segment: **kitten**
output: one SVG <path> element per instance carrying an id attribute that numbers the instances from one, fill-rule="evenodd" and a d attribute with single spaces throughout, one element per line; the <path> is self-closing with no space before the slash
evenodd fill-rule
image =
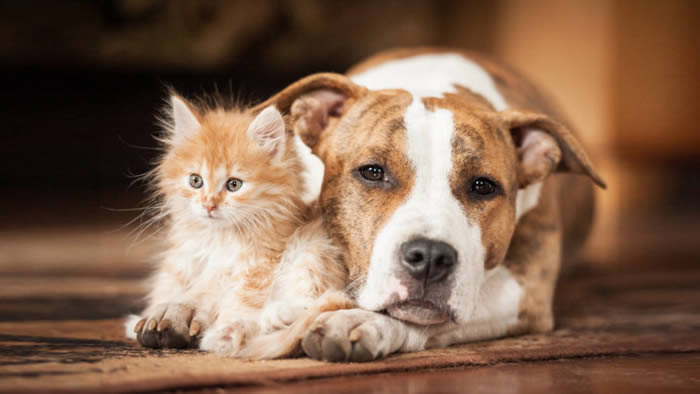
<path id="1" fill-rule="evenodd" d="M 256 114 L 252 109 L 199 109 L 176 95 L 172 95 L 165 122 L 164 153 L 153 172 L 156 193 L 162 206 L 162 214 L 166 219 L 166 248 L 159 260 L 147 299 L 147 306 L 141 316 L 132 316 L 127 323 L 127 334 L 147 347 L 158 348 L 196 347 L 234 356 L 239 354 L 247 341 L 257 336 L 285 329 L 295 337 L 284 334 L 285 341 L 275 343 L 272 336 L 262 336 L 255 348 L 247 351 L 249 357 L 280 357 L 293 351 L 300 339 L 300 324 L 326 308 L 321 304 L 349 305 L 342 292 L 325 292 L 334 289 L 342 290 L 346 274 L 337 251 L 323 231 L 319 213 L 308 203 L 309 195 L 319 194 L 307 184 L 310 154 L 296 137 L 287 132 L 284 120 L 276 108 L 268 107 Z"/>

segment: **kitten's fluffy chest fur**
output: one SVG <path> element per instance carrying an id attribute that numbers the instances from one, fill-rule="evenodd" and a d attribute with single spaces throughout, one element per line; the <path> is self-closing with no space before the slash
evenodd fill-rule
<path id="1" fill-rule="evenodd" d="M 215 279 L 235 280 L 239 276 L 257 265 L 268 264 L 274 265 L 275 256 L 271 253 L 265 253 L 253 244 L 244 241 L 237 237 L 222 237 L 218 234 L 211 236 L 207 234 L 199 234 L 195 237 L 188 234 L 178 234 L 173 237 L 173 247 L 166 254 L 164 260 L 187 278 L 187 285 L 191 286 L 194 282 L 203 281 L 210 283 Z"/>
<path id="2" fill-rule="evenodd" d="M 284 246 L 291 233 L 284 236 L 276 231 L 272 233 L 261 231 L 256 234 L 238 234 L 234 231 L 224 231 L 219 229 L 192 231 L 188 228 L 176 226 L 171 230 L 169 240 L 170 247 L 163 256 L 163 263 L 179 277 L 184 291 L 183 296 L 188 299 L 196 299 L 202 305 L 206 305 L 207 309 L 216 309 L 223 294 L 227 293 L 241 299 L 241 307 L 260 308 L 269 290 L 269 286 L 280 258 Z M 292 227 L 288 223 L 280 227 Z"/>

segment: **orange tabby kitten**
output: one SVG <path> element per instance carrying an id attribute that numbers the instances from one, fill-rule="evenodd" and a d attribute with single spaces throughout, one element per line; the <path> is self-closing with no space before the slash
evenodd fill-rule
<path id="1" fill-rule="evenodd" d="M 201 110 L 174 94 L 170 99 L 169 115 L 166 120 L 165 152 L 153 172 L 156 192 L 162 203 L 167 228 L 166 247 L 152 280 L 146 308 L 140 316 L 132 316 L 127 323 L 127 333 L 146 347 L 161 348 L 197 347 L 233 356 L 240 355 L 246 342 L 257 336 L 290 327 L 318 304 L 319 297 L 330 289 L 343 289 L 345 273 L 336 250 L 323 231 L 318 215 L 307 203 L 320 186 L 317 172 L 315 190 L 309 190 L 310 154 L 296 137 L 287 132 L 284 120 L 275 108 L 269 107 L 256 114 L 248 109 L 225 110 L 218 108 Z M 299 338 L 286 338 L 288 343 L 275 342 L 280 338 L 267 335 L 245 354 L 249 357 L 279 357 L 291 352 Z M 324 299 L 340 305 L 345 303 L 343 292 L 329 292 Z"/>

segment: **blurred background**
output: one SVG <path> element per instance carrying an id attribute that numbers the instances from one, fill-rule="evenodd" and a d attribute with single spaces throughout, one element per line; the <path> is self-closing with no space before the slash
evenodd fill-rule
<path id="1" fill-rule="evenodd" d="M 497 0 L 491 1 L 453 0 L 286 0 L 172 1 L 156 0 L 48 1 L 0 1 L 0 102 L 2 138 L 0 148 L 0 273 L 13 275 L 62 273 L 74 276 L 109 275 L 135 277 L 143 275 L 154 244 L 147 231 L 139 237 L 133 231 L 145 188 L 132 177 L 147 170 L 154 155 L 155 111 L 163 104 L 164 84 L 169 84 L 187 97 L 216 89 L 248 101 L 261 100 L 302 76 L 319 71 L 344 72 L 350 65 L 382 49 L 400 46 L 433 45 L 458 47 L 485 52 L 521 70 L 554 98 L 578 130 L 610 188 L 597 194 L 599 205 L 595 230 L 585 257 L 591 267 L 627 270 L 645 265 L 670 266 L 695 264 L 700 256 L 700 127 L 697 116 L 700 93 L 700 2 L 689 0 L 658 1 L 650 0 Z"/>

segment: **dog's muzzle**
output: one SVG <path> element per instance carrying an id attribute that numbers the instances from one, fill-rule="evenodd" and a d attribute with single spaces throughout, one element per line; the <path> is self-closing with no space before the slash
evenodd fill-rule
<path id="1" fill-rule="evenodd" d="M 444 307 L 431 301 L 431 297 L 426 297 L 429 291 L 429 287 L 433 287 L 445 281 L 454 270 L 458 260 L 457 251 L 450 245 L 444 242 L 422 238 L 418 238 L 404 243 L 400 249 L 401 267 L 421 287 L 424 296 L 416 299 L 409 296 L 408 300 L 391 305 L 387 309 L 387 313 L 397 319 L 421 325 L 431 325 L 445 323 L 449 318 L 449 314 Z"/>

